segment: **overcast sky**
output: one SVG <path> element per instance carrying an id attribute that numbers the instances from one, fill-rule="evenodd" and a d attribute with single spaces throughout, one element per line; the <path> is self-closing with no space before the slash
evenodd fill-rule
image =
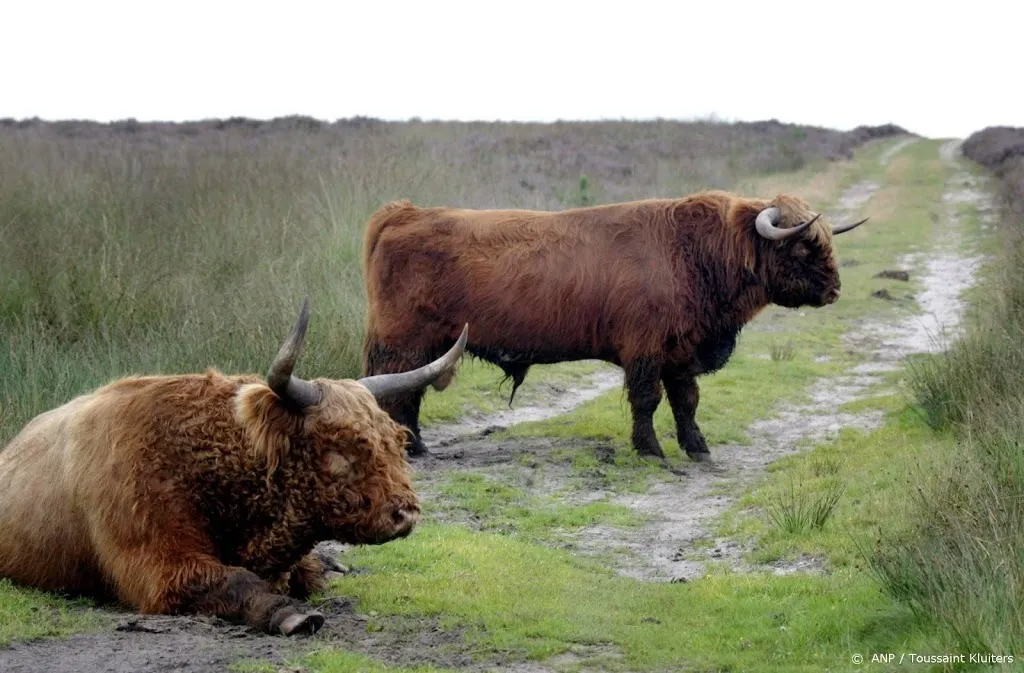
<path id="1" fill-rule="evenodd" d="M 299 113 L 327 120 L 362 115 L 390 119 L 524 120 L 717 117 L 727 120 L 777 119 L 847 129 L 860 124 L 896 123 L 928 137 L 962 137 L 991 124 L 1024 126 L 1023 5 L 1011 0 L 936 3 L 868 0 L 853 2 L 762 0 L 757 2 L 624 0 L 609 2 L 419 0 L 415 2 L 281 0 L 271 4 L 225 0 L 158 2 L 13 0 L 0 7 L 0 117 L 167 120 L 236 116 L 265 118 Z"/>

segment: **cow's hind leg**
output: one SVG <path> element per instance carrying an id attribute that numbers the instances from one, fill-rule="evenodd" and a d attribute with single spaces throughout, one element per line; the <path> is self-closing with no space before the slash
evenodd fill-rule
<path id="1" fill-rule="evenodd" d="M 653 416 L 661 400 L 661 386 L 660 381 L 661 365 L 655 358 L 638 358 L 624 365 L 627 392 L 632 411 L 632 445 L 639 455 L 664 458 L 664 454 L 656 437 L 653 424 Z"/>
<path id="2" fill-rule="evenodd" d="M 384 345 L 368 336 L 364 349 L 363 375 L 368 376 L 409 371 L 430 363 L 433 359 L 428 352 L 402 352 Z M 378 406 L 387 413 L 393 420 L 406 428 L 407 433 L 406 450 L 409 455 L 422 455 L 428 453 L 422 441 L 418 420 L 420 408 L 425 390 L 419 390 L 414 392 L 377 399 Z M 447 385 L 446 380 L 438 385 Z"/>
<path id="3" fill-rule="evenodd" d="M 671 407 L 676 426 L 679 445 L 693 461 L 699 462 L 710 460 L 710 454 L 704 437 L 695 419 L 696 410 L 699 403 L 699 387 L 693 375 L 678 369 L 666 367 L 662 377 L 665 387 L 665 391 Z"/>

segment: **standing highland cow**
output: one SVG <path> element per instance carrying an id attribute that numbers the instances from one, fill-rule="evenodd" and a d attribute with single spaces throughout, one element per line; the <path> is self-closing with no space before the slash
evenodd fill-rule
<path id="1" fill-rule="evenodd" d="M 450 376 L 465 347 L 466 331 L 445 356 L 414 371 L 352 380 L 301 380 L 290 373 L 303 346 L 309 307 L 305 302 L 295 327 L 273 363 L 265 382 L 255 375 L 228 376 L 211 369 L 204 374 L 127 377 L 35 417 L 0 454 L 0 576 L 41 589 L 112 596 L 144 613 L 197 612 L 239 621 L 272 633 L 315 632 L 324 618 L 299 601 L 323 586 L 325 566 L 313 549 L 318 541 L 333 539 L 354 544 L 379 544 L 410 534 L 421 511 L 404 456 L 404 430 L 376 405 L 375 396 L 415 393 L 441 376 Z"/>
<path id="2" fill-rule="evenodd" d="M 407 201 L 386 204 L 366 224 L 364 249 L 368 314 L 363 374 L 374 375 L 423 365 L 453 343 L 463 322 L 474 326 L 468 352 L 499 366 L 513 382 L 512 397 L 531 365 L 594 358 L 622 366 L 633 417 L 632 444 L 640 455 L 664 457 L 651 422 L 664 387 L 676 421 L 678 441 L 693 461 L 708 458 L 708 448 L 694 417 L 700 395 L 695 377 L 720 369 L 732 354 L 739 331 L 770 302 L 787 307 L 828 305 L 840 296 L 840 279 L 831 244 L 833 235 L 849 231 L 866 220 L 830 229 L 801 198 L 782 194 L 771 200 L 745 198 L 717 190 L 674 200 L 648 200 L 574 209 L 560 212 L 416 207 Z M 424 451 L 417 423 L 422 390 L 381 398 L 380 406 L 411 431 L 407 448 L 412 455 Z"/>

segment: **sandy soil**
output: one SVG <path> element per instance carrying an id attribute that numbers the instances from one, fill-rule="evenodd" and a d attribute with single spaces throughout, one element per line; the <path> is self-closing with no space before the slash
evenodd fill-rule
<path id="1" fill-rule="evenodd" d="M 616 550 L 616 571 L 646 581 L 672 581 L 701 575 L 708 561 L 727 562 L 739 570 L 777 572 L 827 572 L 819 559 L 809 558 L 753 569 L 742 560 L 744 549 L 734 541 L 709 539 L 709 525 L 774 461 L 847 427 L 874 428 L 882 421 L 877 411 L 858 414 L 835 413 L 836 406 L 876 393 L 883 373 L 898 367 L 903 356 L 940 347 L 932 337 L 943 328 L 955 328 L 962 308 L 957 295 L 973 281 L 980 259 L 962 252 L 955 206 L 963 201 L 984 204 L 987 197 L 977 180 L 961 169 L 946 187 L 944 229 L 927 255 L 906 256 L 901 263 L 924 288 L 914 297 L 924 311 L 897 324 L 865 323 L 845 336 L 847 345 L 863 355 L 862 363 L 839 376 L 814 383 L 804 404 L 780 406 L 771 417 L 750 426 L 751 445 L 714 446 L 715 463 L 689 465 L 682 475 L 668 474 L 642 494 L 606 494 L 597 487 L 580 491 L 579 500 L 611 498 L 651 518 L 643 528 L 626 530 L 600 526 L 584 530 L 572 540 L 581 552 L 605 555 Z M 288 660 L 314 647 L 337 646 L 395 664 L 425 663 L 470 670 L 512 670 L 524 673 L 552 670 L 535 664 L 473 662 L 457 631 L 446 631 L 430 620 L 390 619 L 385 630 L 369 632 L 357 606 L 342 598 L 320 606 L 328 617 L 324 629 L 314 637 L 300 640 L 266 636 L 218 620 L 189 617 L 143 617 L 125 612 L 110 612 L 110 625 L 96 633 L 16 645 L 0 650 L 0 670 L 11 673 L 46 673 L 174 671 L 197 673 L 225 672 L 228 664 L 243 658 L 274 662 L 283 670 L 294 671 Z M 600 368 L 586 386 L 569 391 L 552 387 L 542 399 L 523 399 L 515 409 L 473 417 L 459 424 L 427 428 L 423 434 L 432 454 L 414 462 L 424 499 L 436 497 L 436 487 L 451 470 L 468 470 L 509 477 L 536 493 L 555 493 L 570 475 L 570 466 L 551 459 L 552 448 L 567 446 L 550 439 L 499 441 L 490 435 L 494 428 L 558 415 L 623 383 L 620 369 Z M 842 197 L 835 220 L 858 214 L 879 184 L 868 182 L 854 184 Z M 593 452 L 600 460 L 611 455 L 611 447 L 599 441 L 571 440 L 574 450 Z M 942 146 L 942 159 L 956 161 L 957 143 Z M 913 138 L 893 147 L 880 159 L 885 164 Z M 573 663 L 572 654 L 545 664 L 556 668 Z"/>
<path id="2" fill-rule="evenodd" d="M 623 384 L 623 374 L 621 369 L 604 363 L 597 363 L 601 368 L 573 389 L 551 384 L 546 385 L 546 393 L 538 398 L 519 400 L 512 408 L 489 414 L 475 414 L 462 418 L 456 423 L 449 423 L 426 426 L 421 429 L 421 436 L 428 447 L 448 446 L 457 441 L 474 437 L 481 437 L 518 423 L 544 420 L 567 412 L 585 402 L 595 398 L 607 391 Z"/>

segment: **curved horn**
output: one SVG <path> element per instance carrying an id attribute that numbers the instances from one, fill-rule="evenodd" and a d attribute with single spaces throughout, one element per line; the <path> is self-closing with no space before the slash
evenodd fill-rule
<path id="1" fill-rule="evenodd" d="M 758 233 L 763 237 L 769 240 L 783 240 L 799 234 L 805 230 L 820 217 L 820 213 L 810 220 L 791 228 L 787 228 L 783 229 L 776 227 L 775 223 L 780 216 L 781 212 L 778 207 L 769 207 L 762 210 L 758 215 L 755 221 L 755 226 Z"/>
<path id="2" fill-rule="evenodd" d="M 853 229 L 867 221 L 871 217 L 867 217 L 860 221 L 856 222 L 852 224 L 841 225 L 833 227 L 832 232 L 833 236 L 847 232 Z"/>
<path id="3" fill-rule="evenodd" d="M 321 399 L 321 391 L 314 384 L 296 377 L 291 374 L 297 359 L 303 348 L 309 313 L 307 297 L 303 302 L 299 316 L 291 332 L 279 351 L 270 368 L 267 378 L 267 384 L 283 401 L 300 409 L 318 404 Z"/>
<path id="4" fill-rule="evenodd" d="M 430 363 L 417 369 L 400 373 L 382 374 L 361 378 L 356 381 L 370 391 L 376 399 L 402 393 L 416 391 L 424 388 L 445 373 L 455 366 L 464 351 L 468 336 L 468 324 L 466 324 L 457 342 L 445 355 Z"/>

